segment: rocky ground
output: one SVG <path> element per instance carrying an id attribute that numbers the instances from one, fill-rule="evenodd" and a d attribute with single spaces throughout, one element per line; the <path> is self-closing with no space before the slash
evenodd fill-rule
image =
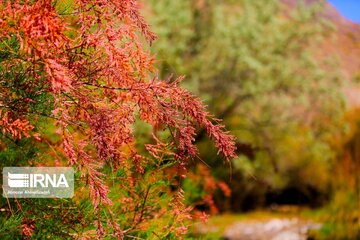
<path id="1" fill-rule="evenodd" d="M 219 233 L 222 239 L 231 240 L 309 240 L 309 233 L 311 230 L 320 229 L 321 224 L 316 223 L 294 217 L 290 218 L 274 218 L 255 220 L 250 218 L 233 222 L 224 228 L 220 228 L 220 224 L 213 224 L 199 225 L 196 231 L 202 235 L 206 235 L 209 233 Z"/>
<path id="2" fill-rule="evenodd" d="M 223 236 L 224 239 L 233 240 L 308 240 L 308 232 L 313 229 L 317 229 L 321 227 L 321 225 L 315 223 L 305 222 L 295 218 L 291 219 L 273 219 L 265 221 L 261 221 L 246 223 L 248 222 L 239 222 L 235 223 L 227 228 L 224 233 Z"/>

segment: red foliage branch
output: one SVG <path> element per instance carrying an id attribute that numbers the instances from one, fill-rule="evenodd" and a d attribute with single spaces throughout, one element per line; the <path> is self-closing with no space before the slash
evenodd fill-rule
<path id="1" fill-rule="evenodd" d="M 154 157 L 155 148 L 164 148 L 170 144 L 174 147 L 173 155 L 178 161 L 183 162 L 190 157 L 196 157 L 197 149 L 194 143 L 196 127 L 203 126 L 219 150 L 228 160 L 234 157 L 235 146 L 233 137 L 224 130 L 224 126 L 206 112 L 204 105 L 198 99 L 178 85 L 182 77 L 173 82 L 167 82 L 149 77 L 156 72 L 153 66 L 153 59 L 143 47 L 141 34 L 150 43 L 155 40 L 155 36 L 139 13 L 139 4 L 134 0 L 111 1 L 107 0 L 75 0 L 70 10 L 59 15 L 52 0 L 29 1 L 8 1 L 0 7 L 0 40 L 5 41 L 11 37 L 15 36 L 20 45 L 18 62 L 32 66 L 32 70 L 25 73 L 35 81 L 41 81 L 36 76 L 41 75 L 41 71 L 46 73 L 44 85 L 45 90 L 53 95 L 54 99 L 53 117 L 57 119 L 58 127 L 63 139 L 63 147 L 71 165 L 79 166 L 90 186 L 90 195 L 96 209 L 101 204 L 112 204 L 107 196 L 108 190 L 102 179 L 102 174 L 98 171 L 105 163 L 110 161 L 119 167 L 126 158 L 133 157 L 135 165 L 145 158 L 138 154 L 134 145 L 135 141 L 133 127 L 137 115 L 155 128 L 162 126 L 170 130 L 173 136 L 169 143 L 162 145 L 148 145 L 147 148 Z M 26 137 L 31 127 L 26 127 L 26 120 L 18 120 L 3 128 L 12 133 L 14 137 L 19 136 L 10 126 L 23 124 L 22 132 Z M 139 165 L 137 170 L 143 169 Z"/>
<path id="2" fill-rule="evenodd" d="M 13 138 L 17 139 L 21 139 L 22 136 L 29 137 L 30 135 L 29 131 L 30 132 L 34 127 L 27 120 L 23 120 L 19 119 L 13 120 L 13 118 L 9 116 L 9 112 L 4 112 L 6 113 L 2 114 L 2 110 L 0 110 L 0 121 L 1 133 L 4 135 L 8 133 L 10 133 Z"/>

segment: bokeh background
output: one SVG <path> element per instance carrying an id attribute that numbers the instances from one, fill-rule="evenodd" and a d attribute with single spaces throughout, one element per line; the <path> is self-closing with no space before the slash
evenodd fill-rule
<path id="1" fill-rule="evenodd" d="M 228 0 L 224 1 L 208 0 L 144 0 L 144 15 L 159 38 L 151 48 L 156 58 L 160 77 L 167 80 L 173 76 L 186 75 L 183 86 L 201 97 L 215 116 L 222 119 L 229 130 L 237 138 L 238 158 L 225 165 L 201 130 L 196 140 L 201 150 L 201 160 L 193 163 L 191 177 L 183 182 L 188 203 L 195 204 L 196 209 L 208 211 L 213 216 L 207 224 L 194 227 L 194 236 L 212 238 L 224 236 L 231 239 L 306 239 L 305 235 L 318 239 L 360 239 L 360 233 L 360 174 L 360 150 L 359 119 L 360 93 L 359 89 L 360 71 L 360 26 L 355 22 L 359 20 L 359 4 L 355 1 L 332 1 L 333 5 L 327 1 L 308 0 L 304 1 L 290 0 Z M 307 228 L 307 234 L 291 235 L 291 231 L 300 232 L 301 227 Z M 343 17 L 334 6 L 338 6 L 348 17 Z M 283 231 L 291 229 L 289 235 L 282 235 Z"/>

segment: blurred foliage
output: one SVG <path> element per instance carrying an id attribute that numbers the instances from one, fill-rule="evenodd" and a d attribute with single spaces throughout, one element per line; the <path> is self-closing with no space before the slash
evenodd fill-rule
<path id="1" fill-rule="evenodd" d="M 197 139 L 202 150 L 202 159 L 210 165 L 212 173 L 217 177 L 228 182 L 233 192 L 230 206 L 232 210 L 249 209 L 266 204 L 270 201 L 279 201 L 282 193 L 288 191 L 289 203 L 307 203 L 319 205 L 329 198 L 332 172 L 339 156 L 344 137 L 348 132 L 348 123 L 344 121 L 345 103 L 341 89 L 347 84 L 337 68 L 336 61 L 331 58 L 320 58 L 314 54 L 314 50 L 321 47 L 322 40 L 334 32 L 334 27 L 321 17 L 322 5 L 317 3 L 307 7 L 299 1 L 298 5 L 292 8 L 276 0 L 264 0 L 260 1 L 244 0 L 239 1 L 193 0 L 176 1 L 166 0 L 154 0 L 145 3 L 145 15 L 160 38 L 152 46 L 158 60 L 159 73 L 162 78 L 168 78 L 172 75 L 186 75 L 186 86 L 201 96 L 218 118 L 223 118 L 228 128 L 238 139 L 239 158 L 233 161 L 232 182 L 229 181 L 229 171 L 216 156 L 216 151 L 209 147 L 209 142 L 201 137 Z M 224 200 L 220 197 L 221 205 Z"/>
<path id="2" fill-rule="evenodd" d="M 315 239 L 359 239 L 360 235 L 360 179 L 359 175 L 360 167 L 360 135 L 359 131 L 360 123 L 360 114 L 359 109 L 350 110 L 346 115 L 346 119 L 350 124 L 350 133 L 346 139 L 343 151 L 336 168 L 333 172 L 333 195 L 329 205 L 318 211 L 315 217 L 320 221 L 324 222 L 324 226 L 318 232 L 314 232 Z"/>
<path id="3" fill-rule="evenodd" d="M 346 108 L 342 90 L 356 82 L 346 78 L 342 73 L 337 61 L 338 57 L 321 50 L 324 40 L 332 37 L 337 30 L 331 22 L 322 17 L 323 6 L 320 1 L 310 6 L 302 1 L 293 1 L 299 4 L 293 8 L 276 0 L 240 0 L 236 1 L 198 0 L 173 1 L 169 0 L 152 0 L 145 3 L 145 14 L 159 38 L 152 47 L 157 59 L 160 76 L 166 79 L 173 75 L 186 75 L 185 86 L 201 96 L 216 117 L 224 119 L 227 127 L 238 139 L 239 157 L 232 162 L 232 172 L 221 163 L 206 139 L 196 138 L 201 149 L 201 157 L 210 167 L 211 173 L 217 178 L 226 181 L 232 192 L 231 200 L 227 200 L 221 195 L 214 196 L 220 210 L 234 211 L 251 209 L 272 204 L 307 204 L 313 207 L 328 204 L 320 211 L 319 218 L 311 216 L 324 224 L 322 229 L 314 234 L 315 239 L 358 239 L 360 222 L 359 154 L 353 149 L 358 148 L 357 138 L 359 113 L 355 111 L 345 116 Z M 198 202 L 205 194 L 201 187 L 198 178 L 189 178 L 183 186 L 190 191 L 189 201 Z"/>

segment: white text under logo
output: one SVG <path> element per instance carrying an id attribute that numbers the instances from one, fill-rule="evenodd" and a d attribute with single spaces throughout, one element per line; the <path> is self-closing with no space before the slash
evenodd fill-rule
<path id="1" fill-rule="evenodd" d="M 73 196 L 74 186 L 74 173 L 72 168 L 68 167 L 5 167 L 3 170 L 3 196 L 10 198 L 14 197 L 19 198 L 68 198 Z"/>

